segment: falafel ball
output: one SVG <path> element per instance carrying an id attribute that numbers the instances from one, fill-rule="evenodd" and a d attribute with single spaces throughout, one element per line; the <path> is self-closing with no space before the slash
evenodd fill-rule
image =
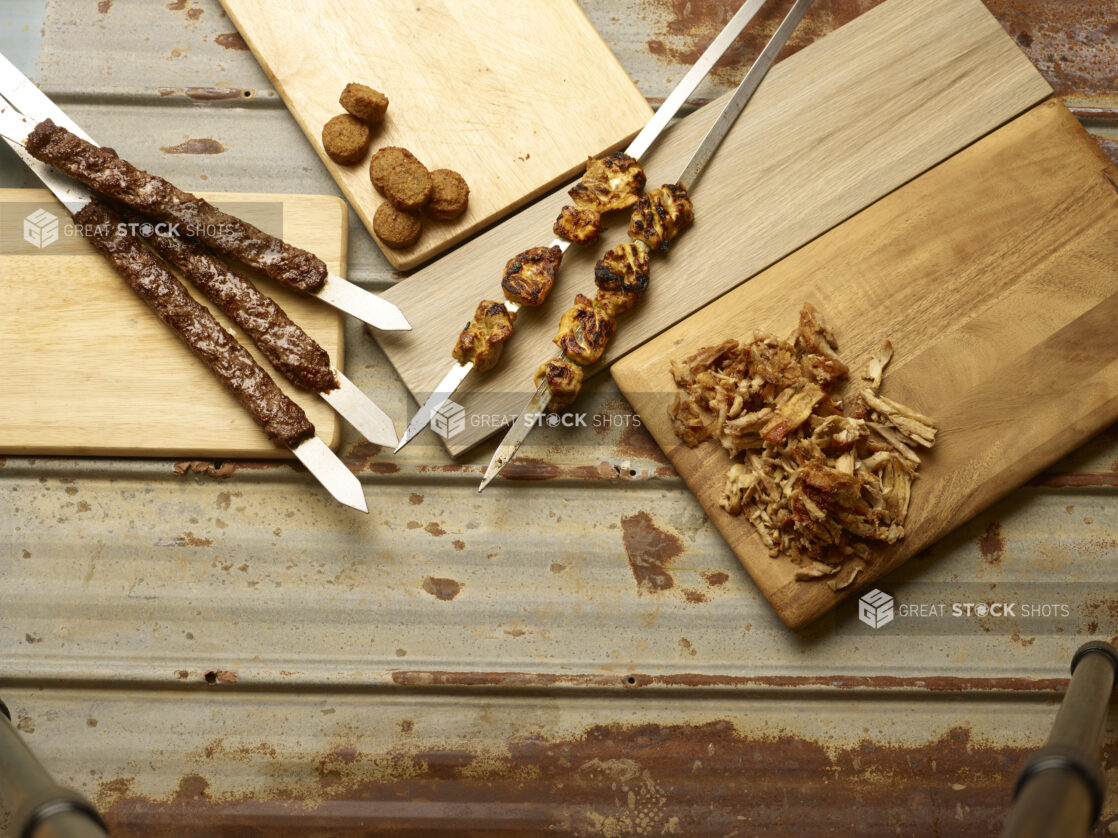
<path id="1" fill-rule="evenodd" d="M 380 149 L 374 153 L 371 159 L 369 168 L 370 178 L 374 188 L 383 196 L 385 183 L 390 172 L 398 166 L 403 165 L 412 161 L 418 162 L 414 156 L 405 148 L 391 146 Z"/>
<path id="2" fill-rule="evenodd" d="M 323 147 L 331 159 L 340 164 L 349 165 L 359 162 L 364 156 L 368 148 L 370 139 L 370 130 L 366 124 L 347 112 L 331 118 L 324 126 L 322 132 Z"/>
<path id="3" fill-rule="evenodd" d="M 432 190 L 425 211 L 428 216 L 437 220 L 452 220 L 460 216 L 467 208 L 470 189 L 463 177 L 455 171 L 447 169 L 439 169 L 431 172 Z"/>
<path id="4" fill-rule="evenodd" d="M 342 93 L 338 101 L 344 109 L 354 116 L 370 124 L 378 124 L 382 122 L 389 104 L 388 98 L 382 93 L 368 86 L 357 83 L 348 83 Z"/>
<path id="5" fill-rule="evenodd" d="M 399 210 L 386 200 L 379 206 L 374 215 L 373 224 L 373 231 L 380 240 L 392 248 L 405 248 L 415 243 L 421 233 L 422 223 L 418 216 Z"/>
<path id="6" fill-rule="evenodd" d="M 384 179 L 383 194 L 396 208 L 408 212 L 419 212 L 429 200 L 432 190 L 432 179 L 430 173 L 425 166 L 409 154 L 410 159 L 403 160 L 391 169 Z"/>

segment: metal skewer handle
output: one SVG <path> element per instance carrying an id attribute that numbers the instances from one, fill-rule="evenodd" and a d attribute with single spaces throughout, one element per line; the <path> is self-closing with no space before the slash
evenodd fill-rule
<path id="1" fill-rule="evenodd" d="M 1105 781 L 1099 761 L 1100 746 L 1112 692 L 1118 680 L 1118 650 L 1103 641 L 1092 641 L 1082 646 L 1074 655 L 1071 666 L 1072 678 L 1045 746 L 1030 755 L 1018 776 L 1014 792 L 1014 803 L 1001 834 L 1003 838 L 1072 838 L 1086 835 L 1094 825 L 1102 809 Z"/>

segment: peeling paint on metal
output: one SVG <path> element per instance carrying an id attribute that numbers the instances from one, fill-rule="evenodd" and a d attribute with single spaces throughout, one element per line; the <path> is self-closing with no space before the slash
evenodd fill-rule
<path id="1" fill-rule="evenodd" d="M 160 147 L 163 152 L 169 154 L 222 154 L 226 149 L 223 144 L 211 138 L 191 138 L 172 146 Z"/>

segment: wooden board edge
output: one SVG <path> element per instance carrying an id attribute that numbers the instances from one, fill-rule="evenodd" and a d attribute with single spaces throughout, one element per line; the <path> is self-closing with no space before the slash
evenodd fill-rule
<path id="1" fill-rule="evenodd" d="M 1077 422 L 1072 433 L 1052 437 L 1044 447 L 1034 450 L 1033 457 L 1021 460 L 1014 468 L 1005 470 L 1004 489 L 998 489 L 989 481 L 969 497 L 964 511 L 953 525 L 936 528 L 922 542 L 906 545 L 903 551 L 895 551 L 848 589 L 837 593 L 818 583 L 810 590 L 819 594 L 810 601 L 819 603 L 805 611 L 802 598 L 794 612 L 789 609 L 789 599 L 782 594 L 799 589 L 803 583 L 791 580 L 777 587 L 765 586 L 735 552 L 735 557 L 787 628 L 797 630 L 807 627 L 852 597 L 858 595 L 946 536 L 964 526 L 981 512 L 1042 472 L 1049 464 L 1070 453 L 1113 423 L 1113 416 L 1118 413 L 1117 394 Z M 1073 131 L 1082 153 L 1093 155 L 1099 165 L 1099 174 L 1118 192 L 1118 169 L 1077 119 L 1057 98 L 1047 97 L 880 198 L 884 199 L 931 171 L 945 165 L 984 139 L 1045 108 L 1054 110 L 1055 116 Z M 720 298 L 703 306 L 614 361 L 609 368 L 610 376 L 626 399 L 626 392 L 648 388 L 651 383 L 640 371 L 645 364 L 637 358 L 675 326 L 719 304 Z M 660 423 L 644 421 L 644 425 L 675 470 L 676 460 L 685 444 L 673 438 L 665 441 Z M 730 537 L 724 528 L 738 521 L 716 511 L 704 510 L 729 547 Z M 816 237 L 820 238 L 854 219 L 874 205 L 876 201 Z M 757 274 L 763 273 L 801 249 L 797 248 Z M 693 450 L 717 444 L 708 440 Z M 726 293 L 732 293 L 748 280 L 744 280 Z M 686 477 L 678 475 L 694 494 Z M 1118 306 L 1118 294 L 1113 305 Z"/>
<path id="2" fill-rule="evenodd" d="M 80 446 L 46 446 L 4 445 L 2 454 L 11 456 L 94 457 L 115 457 L 141 459 L 159 458 L 232 459 L 248 460 L 295 461 L 297 457 L 289 448 L 273 444 L 274 450 L 246 450 L 242 448 L 211 448 L 203 455 L 196 450 L 172 448 L 147 450 L 139 456 L 134 449 L 113 447 L 87 448 Z M 278 201 L 282 203 L 306 201 L 321 202 L 325 208 L 332 206 L 336 210 L 339 234 L 338 275 L 345 276 L 348 268 L 348 207 L 344 200 L 335 195 L 302 193 L 218 192 L 199 190 L 196 194 L 220 206 L 221 200 L 253 202 Z M 0 192 L 19 201 L 59 203 L 53 193 L 41 186 L 3 188 Z M 316 426 L 316 435 L 336 453 L 340 448 L 343 436 L 342 417 L 335 411 L 331 411 L 330 427 L 326 429 Z M 345 353 L 345 313 L 335 311 L 337 353 L 331 360 L 338 369 L 344 371 Z M 191 294 L 210 306 L 195 289 L 191 288 Z M 298 390 L 297 395 L 313 398 L 317 395 Z M 273 368 L 264 367 L 273 378 L 279 375 Z"/>

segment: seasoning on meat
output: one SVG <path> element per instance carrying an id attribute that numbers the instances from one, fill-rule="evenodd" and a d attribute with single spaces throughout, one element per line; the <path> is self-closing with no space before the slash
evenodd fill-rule
<path id="1" fill-rule="evenodd" d="M 870 544 L 893 544 L 902 538 L 920 457 L 914 449 L 932 447 L 937 432 L 931 418 L 878 394 L 884 368 L 893 353 L 889 343 L 871 357 L 864 379 L 846 414 L 833 389 L 849 372 L 837 353 L 835 336 L 812 305 L 804 304 L 796 331 L 786 341 L 758 331 L 745 341 L 727 340 L 670 365 L 679 393 L 668 411 L 678 438 L 691 447 L 713 437 L 731 456 L 720 504 L 729 514 L 746 516 L 772 556 L 791 556 L 797 580 L 824 579 L 835 592 L 851 586 L 872 559 Z"/>
<path id="2" fill-rule="evenodd" d="M 505 341 L 511 336 L 516 314 L 508 311 L 503 303 L 484 299 L 478 306 L 472 319 L 459 335 L 452 353 L 453 357 L 460 363 L 473 363 L 477 371 L 484 372 L 494 367 L 499 361 Z"/>
<path id="3" fill-rule="evenodd" d="M 640 197 L 631 214 L 628 233 L 633 239 L 644 242 L 652 251 L 667 251 L 671 240 L 675 238 L 682 229 L 694 220 L 693 208 L 686 189 L 681 184 L 667 184 Z"/>
<path id="4" fill-rule="evenodd" d="M 557 237 L 576 244 L 585 245 L 592 244 L 597 241 L 602 230 L 602 215 L 598 210 L 567 205 L 563 207 L 553 226 L 553 232 Z"/>
<path id="5" fill-rule="evenodd" d="M 558 358 L 546 362 L 540 366 L 534 377 L 534 384 L 538 387 L 542 381 L 546 380 L 550 395 L 549 409 L 556 412 L 564 410 L 575 400 L 580 390 L 584 375 L 582 367 L 566 358 Z"/>
<path id="6" fill-rule="evenodd" d="M 649 249 L 642 242 L 627 242 L 612 248 L 596 264 L 594 274 L 598 291 L 597 298 L 601 307 L 612 316 L 628 310 L 636 304 L 647 288 L 650 278 Z"/>
<path id="7" fill-rule="evenodd" d="M 578 208 L 593 209 L 601 213 L 628 208 L 637 202 L 646 182 L 645 173 L 636 159 L 621 152 L 616 152 L 601 158 L 589 158 L 584 174 L 579 183 L 568 192 Z"/>
<path id="8" fill-rule="evenodd" d="M 291 246 L 244 221 L 219 210 L 197 196 L 184 192 L 165 180 L 138 169 L 122 159 L 111 149 L 97 147 L 47 120 L 38 125 L 27 139 L 27 150 L 38 159 L 50 164 L 101 193 L 161 221 L 179 223 L 181 233 L 192 236 L 225 256 L 230 256 L 278 281 L 308 292 L 320 289 L 328 275 L 327 266 L 313 254 Z"/>
<path id="9" fill-rule="evenodd" d="M 123 277 L 134 291 L 183 341 L 239 400 L 270 438 L 291 447 L 314 434 L 314 428 L 301 408 L 283 393 L 246 350 L 216 321 L 210 312 L 191 297 L 183 286 L 122 222 L 119 215 L 99 200 L 95 200 L 74 215 L 84 234 Z"/>
<path id="10" fill-rule="evenodd" d="M 259 291 L 252 282 L 229 268 L 208 250 L 195 242 L 176 235 L 158 233 L 152 225 L 139 223 L 140 217 L 126 212 L 125 217 L 162 258 L 176 267 L 238 326 L 248 334 L 259 349 L 289 382 L 308 390 L 321 393 L 335 389 L 338 385 L 328 352 L 293 322 L 275 301 Z"/>
<path id="11" fill-rule="evenodd" d="M 595 363 L 601 356 L 606 345 L 616 329 L 616 321 L 599 305 L 593 300 L 581 294 L 577 294 L 573 307 L 562 316 L 558 334 L 554 341 L 568 358 L 583 366 Z"/>
<path id="12" fill-rule="evenodd" d="M 558 246 L 548 247 L 540 247 L 530 248 L 514 257 L 507 262 L 501 284 L 507 299 L 520 304 L 534 307 L 543 303 L 551 291 L 562 257 L 562 251 Z"/>

